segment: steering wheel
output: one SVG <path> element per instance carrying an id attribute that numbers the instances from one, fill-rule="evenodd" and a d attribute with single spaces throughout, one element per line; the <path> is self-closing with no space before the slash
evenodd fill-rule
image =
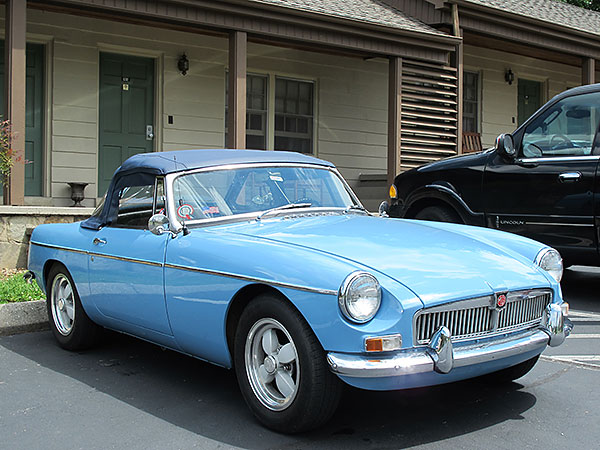
<path id="1" fill-rule="evenodd" d="M 314 207 L 319 207 L 322 205 L 317 201 L 307 197 L 303 197 L 298 199 L 293 203 L 309 203 Z"/>
<path id="2" fill-rule="evenodd" d="M 561 148 L 572 148 L 576 146 L 573 143 L 568 137 L 563 134 L 555 134 L 550 140 L 549 144 L 552 149 L 557 149 L 562 142 L 563 144 L 564 142 L 565 146 Z"/>

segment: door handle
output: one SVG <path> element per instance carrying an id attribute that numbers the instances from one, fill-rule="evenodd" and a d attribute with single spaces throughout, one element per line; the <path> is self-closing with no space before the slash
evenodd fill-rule
<path id="1" fill-rule="evenodd" d="M 146 125 L 146 140 L 153 140 L 154 136 L 153 127 L 153 125 Z"/>
<path id="2" fill-rule="evenodd" d="M 95 239 L 94 237 L 93 243 L 94 245 L 105 244 L 108 242 L 104 239 L 101 239 L 96 237 Z"/>
<path id="3" fill-rule="evenodd" d="M 580 180 L 582 174 L 579 172 L 567 172 L 563 173 L 560 173 L 558 177 L 560 182 L 563 183 L 569 183 L 576 182 Z"/>

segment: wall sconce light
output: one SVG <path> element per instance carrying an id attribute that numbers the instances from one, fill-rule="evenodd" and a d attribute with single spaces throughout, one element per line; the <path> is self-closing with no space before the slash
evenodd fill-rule
<path id="1" fill-rule="evenodd" d="M 189 70 L 189 61 L 185 53 L 183 53 L 180 57 L 177 63 L 177 67 L 181 74 L 185 76 L 186 74 Z"/>
<path id="2" fill-rule="evenodd" d="M 515 78 L 515 76 L 511 69 L 509 68 L 505 73 L 505 81 L 511 86 Z"/>

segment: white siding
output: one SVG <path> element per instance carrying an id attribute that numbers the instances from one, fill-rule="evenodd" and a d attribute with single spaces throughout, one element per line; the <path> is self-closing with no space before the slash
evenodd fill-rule
<path id="1" fill-rule="evenodd" d="M 222 148 L 224 144 L 225 78 L 227 67 L 228 39 L 35 10 L 28 10 L 28 34 L 51 37 L 52 63 L 52 103 L 49 109 L 51 120 L 50 186 L 54 204 L 60 206 L 71 204 L 68 181 L 87 182 L 86 196 L 91 197 L 103 195 L 97 191 L 99 54 L 103 51 L 153 57 L 157 60 L 156 131 L 155 150 L 199 148 Z M 315 81 L 316 112 L 315 135 L 316 156 L 334 162 L 354 186 L 358 187 L 359 173 L 386 173 L 387 93 L 387 61 L 383 59 L 366 61 L 361 59 L 248 43 L 248 71 Z M 184 51 L 190 61 L 190 71 L 183 77 L 177 69 L 177 60 Z M 86 206 L 92 206 L 95 201 L 91 198 L 85 201 Z M 168 116 L 173 116 L 174 124 L 168 124 Z"/>
<path id="2" fill-rule="evenodd" d="M 509 53 L 466 45 L 464 49 L 464 71 L 479 72 L 481 89 L 480 122 L 483 146 L 485 148 L 493 145 L 498 134 L 513 131 L 517 128 L 518 92 L 518 77 L 542 82 L 544 95 L 542 99 L 542 104 L 557 94 L 569 88 L 575 87 L 581 84 L 581 68 Z M 515 75 L 515 80 L 511 86 L 504 80 L 504 73 L 510 68 Z"/>

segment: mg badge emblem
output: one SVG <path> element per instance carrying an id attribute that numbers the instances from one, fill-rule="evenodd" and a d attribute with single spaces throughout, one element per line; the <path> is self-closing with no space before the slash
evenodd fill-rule
<path id="1" fill-rule="evenodd" d="M 499 294 L 498 296 L 497 294 L 496 305 L 498 309 L 501 309 L 506 305 L 507 299 L 505 294 Z"/>

